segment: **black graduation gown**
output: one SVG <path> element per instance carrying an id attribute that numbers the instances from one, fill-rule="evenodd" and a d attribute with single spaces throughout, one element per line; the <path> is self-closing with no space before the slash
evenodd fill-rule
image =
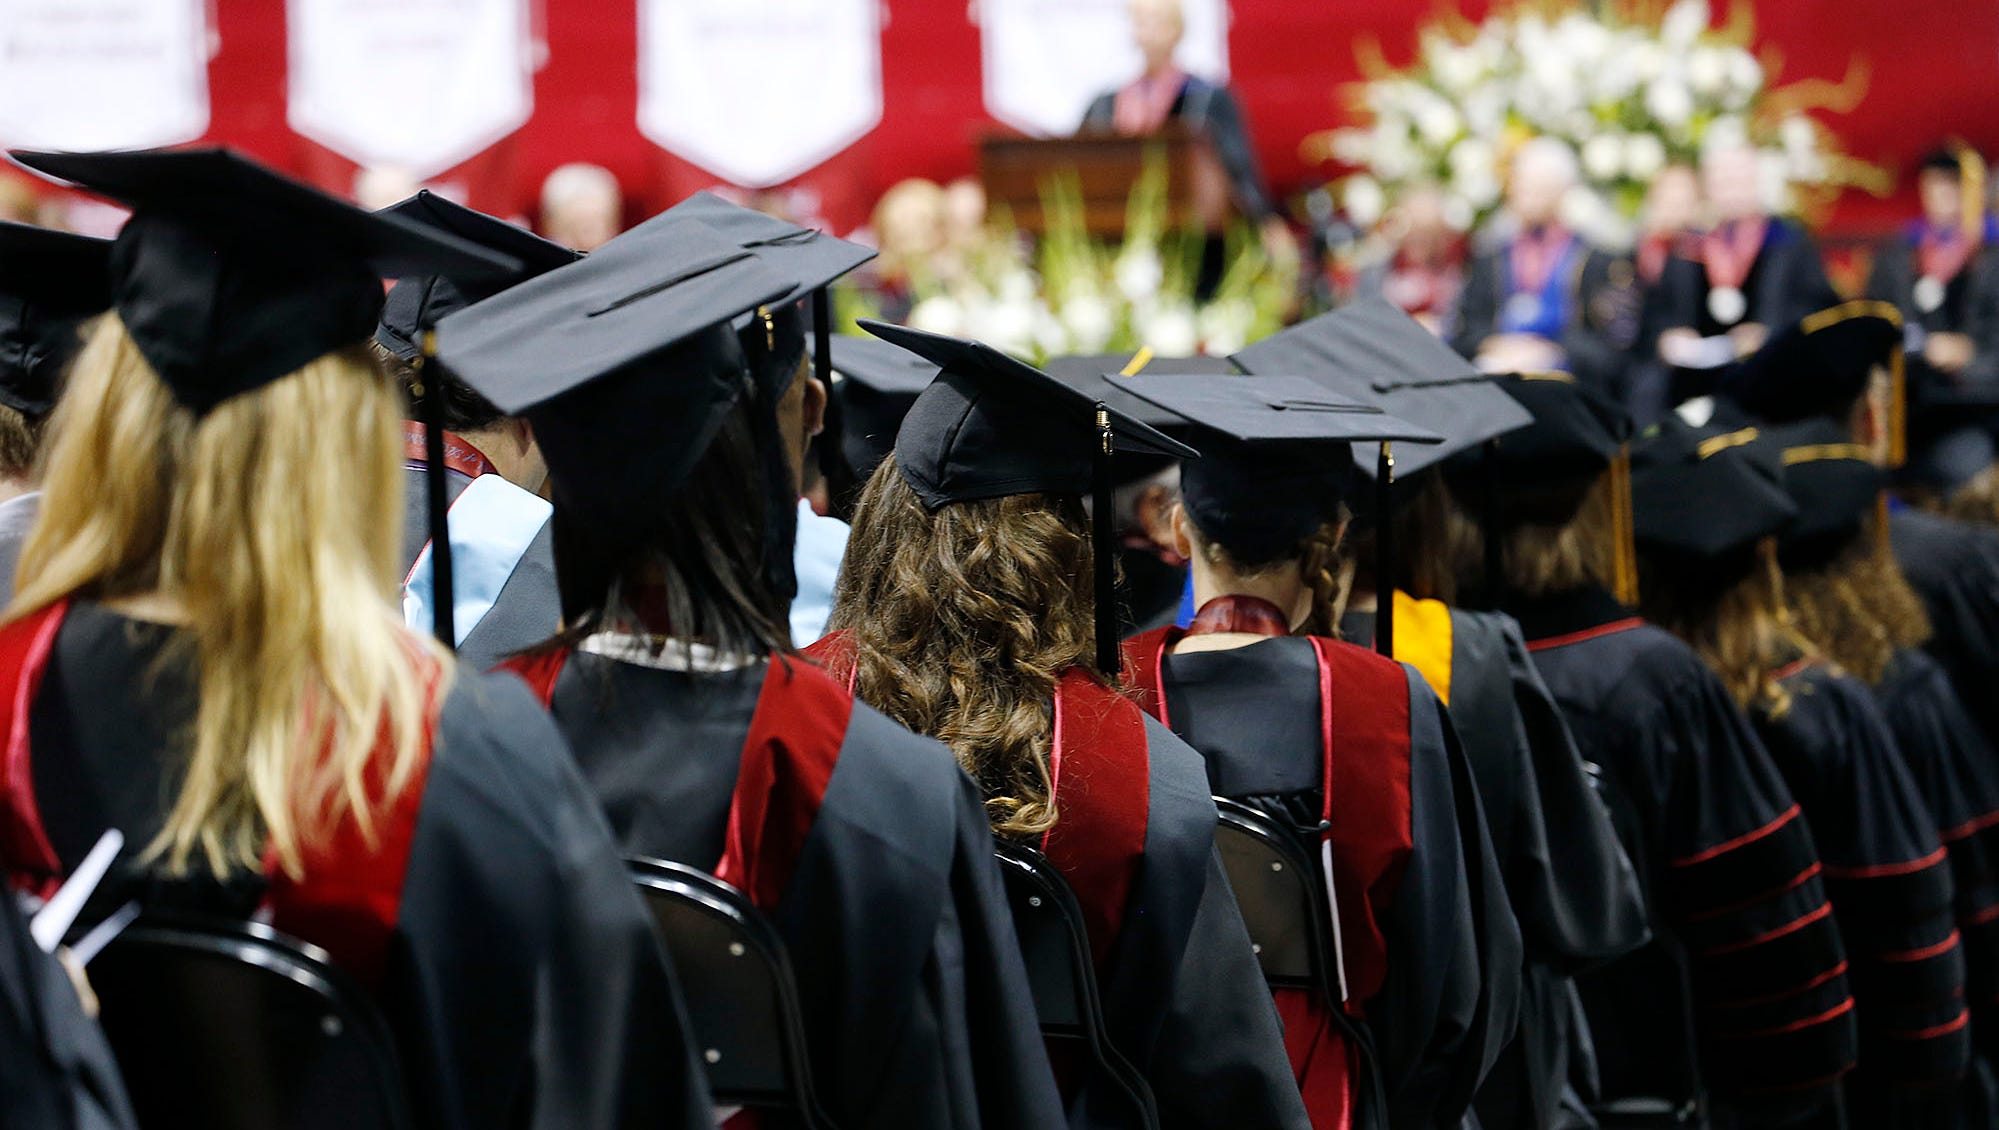
<path id="1" fill-rule="evenodd" d="M 832 692 L 852 713 L 823 719 L 836 759 L 806 828 L 787 829 L 782 838 L 800 845 L 785 874 L 770 874 L 775 906 L 750 891 L 783 938 L 799 986 L 817 1087 L 829 1117 L 840 1126 L 1051 1127 L 1063 1118 L 991 847 L 989 826 L 976 787 L 941 744 L 912 734 L 859 702 L 801 658 L 784 660 L 810 688 L 777 681 L 788 672 L 761 663 L 731 671 L 695 673 L 637 665 L 579 651 L 568 656 L 553 684 L 550 707 L 627 855 L 682 862 L 713 871 L 721 858 L 753 726 L 788 717 L 799 736 L 785 736 L 797 758 L 823 721 L 809 691 Z"/>
<path id="2" fill-rule="evenodd" d="M 1965 706 L 1989 742 L 1999 748 L 1999 668 L 1999 529 L 1909 509 L 1894 509 L 1889 516 L 1891 549 L 1907 580 L 1924 603 L 1934 634 L 1924 649 L 1941 663 Z"/>
<path id="3" fill-rule="evenodd" d="M 1987 243 L 1971 256 L 1960 272 L 1946 283 L 1943 303 L 1933 311 L 1924 311 L 1914 300 L 1920 269 L 1915 235 L 1903 234 L 1883 243 L 1876 251 L 1866 293 L 1869 297 L 1893 303 L 1901 312 L 1905 325 L 1921 327 L 1927 333 L 1960 333 L 1971 338 L 1976 352 L 1973 361 L 1955 375 L 1933 370 L 1919 354 L 1911 353 L 1906 360 L 1910 396 L 1920 430 L 1949 426 L 1951 408 L 1999 408 L 1999 248 Z"/>
<path id="4" fill-rule="evenodd" d="M 1999 1117 L 1999 1074 L 1992 1065 L 1999 1054 L 1999 756 L 1973 723 L 1937 661 L 1920 650 L 1899 650 L 1873 691 L 1908 767 L 1937 822 L 1939 837 L 1948 853 L 1956 900 L 1956 919 L 1966 963 L 1966 979 L 1975 1061 L 1965 1116 L 1970 1125 L 1984 1125 Z"/>
<path id="5" fill-rule="evenodd" d="M 1828 279 L 1816 242 L 1802 226 L 1789 219 L 1770 217 L 1764 241 L 1741 288 L 1748 306 L 1739 324 L 1761 324 L 1774 332 L 1814 312 L 1836 305 L 1840 298 Z M 1664 288 L 1666 317 L 1661 328 L 1691 328 L 1705 337 L 1720 334 L 1733 327 L 1718 323 L 1708 308 L 1710 282 L 1705 264 L 1677 256 L 1669 260 L 1659 284 Z"/>
<path id="6" fill-rule="evenodd" d="M 11 891 L 0 892 L 0 1126 L 54 1130 L 137 1130 L 113 1055 L 95 1021 L 87 1016 L 66 974 L 51 956 L 43 954 L 28 934 L 28 923 Z"/>
<path id="7" fill-rule="evenodd" d="M 1568 314 L 1558 343 L 1566 353 L 1571 370 L 1580 381 L 1622 403 L 1631 347 L 1639 331 L 1643 298 L 1636 285 L 1636 270 L 1629 258 L 1583 247 L 1563 285 Z M 1502 245 L 1475 257 L 1459 302 L 1459 321 L 1450 343 L 1466 358 L 1476 358 L 1479 348 L 1497 331 L 1512 283 L 1511 245 Z"/>
<path id="8" fill-rule="evenodd" d="M 1950 865 L 1932 816 L 1865 684 L 1818 661 L 1802 661 L 1779 673 L 1790 704 L 1780 715 L 1758 709 L 1753 718 L 1772 756 L 1813 825 L 1829 896 L 1850 963 L 1860 1042 L 1859 1065 L 1846 1082 L 1850 1117 L 1863 1126 L 1954 1126 L 1957 1112 L 1956 1086 L 1969 1067 L 1970 1037 L 1965 1001 L 1965 964 L 1956 924 Z"/>
<path id="9" fill-rule="evenodd" d="M 1472 777 L 1454 729 L 1422 677 L 1406 667 L 1388 674 L 1404 687 L 1405 741 L 1364 749 L 1327 749 L 1319 662 L 1311 639 L 1274 638 L 1233 650 L 1158 656 L 1177 633 L 1156 632 L 1127 641 L 1127 658 L 1134 671 L 1156 670 L 1166 719 L 1202 755 L 1213 792 L 1260 808 L 1299 836 L 1306 856 L 1319 860 L 1320 823 L 1329 772 L 1336 792 L 1331 832 L 1351 1007 L 1363 1015 L 1376 1049 L 1387 1095 L 1389 1124 L 1399 1128 L 1455 1126 L 1515 1029 L 1520 1003 L 1521 944 Z M 1390 664 L 1348 645 L 1331 643 L 1350 664 Z"/>
<path id="10" fill-rule="evenodd" d="M 461 664 L 472 670 L 486 670 L 505 657 L 542 642 L 556 633 L 562 623 L 553 554 L 551 527 L 546 522 L 513 569 L 491 607 L 475 626 L 455 625 L 463 641 L 456 650 Z M 406 576 L 429 541 L 426 472 L 421 462 L 413 462 L 406 472 L 404 495 L 403 566 Z M 447 498 L 453 503 L 474 480 L 455 469 L 446 469 Z"/>
<path id="11" fill-rule="evenodd" d="M 1207 138 L 1230 180 L 1236 206 L 1248 217 L 1260 220 L 1276 213 L 1266 188 L 1244 116 L 1234 95 L 1229 89 L 1189 75 L 1171 110 L 1171 116 Z M 1114 127 L 1116 90 L 1100 94 L 1088 107 L 1081 125 L 1083 129 L 1106 130 Z"/>
<path id="12" fill-rule="evenodd" d="M 396 1041 L 416 1126 L 471 1130 L 502 1126 L 549 1128 L 712 1125 L 711 1107 L 664 955 L 594 800 L 568 758 L 560 735 L 517 683 L 461 671 L 456 675 L 435 728 L 392 920 L 371 923 L 385 933 L 372 988 Z M 125 832 L 128 858 L 100 888 L 107 906 L 138 897 L 148 906 L 246 917 L 270 889 L 258 876 L 239 876 L 227 884 L 146 874 L 134 861 L 163 823 L 176 759 L 166 754 L 194 712 L 194 684 L 174 632 L 80 602 L 62 624 L 29 716 L 33 792 L 46 838 L 64 875 L 110 826 Z M 338 913 L 317 920 L 331 932 L 292 930 L 341 957 L 351 941 Z M 343 870 L 326 888 L 335 907 L 353 876 Z M 23 861 L 8 859 L 18 880 Z M 301 890 L 317 885 L 310 869 Z"/>
<path id="13" fill-rule="evenodd" d="M 1583 757 L 1598 767 L 1616 828 L 1643 884 L 1652 920 L 1652 943 L 1578 979 L 1597 1052 L 1606 1106 L 1657 1098 L 1677 1107 L 1703 1099 L 1716 1124 L 1838 1124 L 1838 1079 L 1853 1063 L 1855 1038 L 1844 946 L 1829 913 L 1816 845 L 1796 802 L 1754 731 L 1716 678 L 1683 642 L 1637 618 L 1602 590 L 1590 589 L 1541 600 L 1508 599 L 1505 606 L 1519 619 L 1535 666 L 1561 709 Z"/>

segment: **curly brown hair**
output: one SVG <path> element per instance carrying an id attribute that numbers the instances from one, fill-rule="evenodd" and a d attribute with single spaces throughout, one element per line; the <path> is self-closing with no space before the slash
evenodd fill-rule
<path id="1" fill-rule="evenodd" d="M 909 487 L 892 456 L 875 469 L 857 504 L 828 629 L 848 631 L 854 644 L 856 695 L 910 729 L 943 740 L 982 787 L 992 825 L 1002 835 L 1026 837 L 1047 831 L 1056 821 L 1049 764 L 1055 685 L 1064 672 L 1077 668 L 1110 683 L 1095 661 L 1093 553 L 1081 499 L 1071 496 L 1031 494 L 955 503 L 930 512 Z"/>
<path id="2" fill-rule="evenodd" d="M 1790 707 L 1790 696 L 1775 676 L 1783 667 L 1821 652 L 1792 626 L 1785 603 L 1784 577 L 1777 565 L 1774 542 L 1767 541 L 1756 549 L 1756 564 L 1735 582 L 1718 588 L 1688 581 L 1682 563 L 1668 563 L 1640 555 L 1642 611 L 1646 618 L 1687 642 L 1720 678 L 1739 707 L 1781 719 Z"/>
<path id="3" fill-rule="evenodd" d="M 1785 594 L 1795 627 L 1835 661 L 1871 685 L 1878 685 L 1896 651 L 1922 646 L 1931 636 L 1931 624 L 1923 604 L 1906 579 L 1884 537 L 1864 535 L 1853 540 L 1838 556 L 1818 568 L 1786 571 Z"/>

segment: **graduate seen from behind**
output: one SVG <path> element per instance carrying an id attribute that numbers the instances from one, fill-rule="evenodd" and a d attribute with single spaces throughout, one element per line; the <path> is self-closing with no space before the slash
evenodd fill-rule
<path id="1" fill-rule="evenodd" d="M 1042 1127 L 1061 1118 L 977 794 L 946 750 L 885 720 L 792 650 L 786 625 L 806 383 L 803 295 L 867 253 L 819 234 L 749 253 L 700 221 L 667 215 L 625 233 L 583 260 L 464 311 L 439 327 L 439 361 L 497 404 L 532 421 L 549 460 L 564 630 L 509 664 L 549 706 L 627 855 L 694 864 L 742 890 L 782 936 L 800 993 L 811 1064 L 822 1106 L 841 1126 Z M 777 1115 L 741 1114 L 730 1125 L 774 1125 Z M 812 261 L 821 239 L 835 252 L 831 266 Z"/>
<path id="2" fill-rule="evenodd" d="M 402 626 L 394 608 L 402 477 L 401 398 L 364 347 L 379 314 L 382 275 L 511 266 L 509 260 L 409 223 L 368 215 L 221 150 L 16 157 L 135 208 L 111 256 L 118 301 L 79 356 L 52 426 L 43 515 L 24 553 L 23 586 L 0 633 L 0 669 L 17 772 L 4 785 L 5 869 L 14 884 L 43 889 L 74 867 L 107 827 L 121 829 L 133 852 L 107 882 L 149 907 L 258 919 L 323 949 L 374 995 L 395 1040 L 415 1124 L 438 1127 L 704 1125 L 709 1105 L 660 948 L 597 810 L 555 730 L 511 681 L 478 677 Z"/>
<path id="3" fill-rule="evenodd" d="M 1583 756 L 1599 769 L 1602 794 L 1643 889 L 1654 941 L 1576 979 L 1594 1041 L 1601 1090 L 1592 1112 L 1605 1128 L 1837 1124 L 1837 1078 L 1851 1066 L 1855 1040 L 1844 946 L 1830 917 L 1816 845 L 1785 779 L 1720 680 L 1686 644 L 1635 614 L 1623 444 L 1630 431 L 1621 412 L 1572 381 L 1506 378 L 1498 386 L 1533 414 L 1532 424 L 1504 436 L 1492 454 L 1467 454 L 1472 478 L 1451 480 L 1457 505 L 1480 519 L 1460 530 L 1459 586 L 1495 588 L 1487 572 L 1486 537 L 1496 538 L 1497 601 L 1519 621 L 1531 657 Z"/>
<path id="4" fill-rule="evenodd" d="M 1048 375 L 981 344 L 875 323 L 867 329 L 935 362 L 942 371 L 903 419 L 893 455 L 873 473 L 857 508 L 829 636 L 810 651 L 862 698 L 913 729 L 942 739 L 979 782 L 995 832 L 1042 850 L 1074 890 L 1085 920 L 1112 1043 L 1151 1085 L 1163 1127 L 1305 1127 L 1309 1123 L 1286 1059 L 1278 1019 L 1212 841 L 1217 815 L 1200 757 L 1117 690 L 1110 596 L 1091 583 L 1100 551 L 1081 502 L 1087 492 L 1109 507 L 1110 468 L 1093 478 L 1093 456 L 1105 441 L 1091 399 Z M 1131 1114 L 1104 1082 L 1067 1071 L 1064 1079 L 1071 1127 L 1128 1126 Z M 1190 450 L 1113 408 L 1104 414 L 1112 446 L 1185 456 Z"/>
<path id="5" fill-rule="evenodd" d="M 1340 600 L 1345 504 L 1356 483 L 1350 452 L 1354 440 L 1436 441 L 1435 434 L 1294 377 L 1156 378 L 1130 380 L 1131 391 L 1201 423 L 1202 458 L 1187 463 L 1172 528 L 1191 565 L 1199 611 L 1190 629 L 1166 628 L 1126 641 L 1129 676 L 1147 709 L 1202 753 L 1211 789 L 1263 811 L 1298 840 L 1334 891 L 1340 1013 L 1319 993 L 1287 989 L 1276 993 L 1291 1065 L 1316 1126 L 1440 1127 L 1457 1125 L 1499 1049 L 1512 1037 L 1519 1002 L 1520 934 L 1505 898 L 1469 769 L 1438 699 L 1415 670 L 1333 638 Z M 1378 1068 L 1385 1094 L 1369 1094 L 1368 1075 Z"/>
<path id="6" fill-rule="evenodd" d="M 1782 455 L 1755 430 L 1695 430 L 1670 419 L 1658 435 L 1633 452 L 1632 493 L 1642 606 L 1650 618 L 1688 642 L 1717 675 L 1757 728 L 1810 827 L 1822 860 L 1821 874 L 1852 974 L 1852 1011 L 1859 1033 L 1858 1062 L 1843 1086 L 1851 1125 L 1944 1127 L 1957 1125 L 1958 1087 L 1969 1065 L 1964 956 L 1956 926 L 1951 867 L 1933 816 L 1867 686 L 1831 664 L 1788 622 L 1774 540 L 1798 515 L 1783 486 Z M 1756 988 L 1766 998 L 1794 982 L 1789 970 Z"/>

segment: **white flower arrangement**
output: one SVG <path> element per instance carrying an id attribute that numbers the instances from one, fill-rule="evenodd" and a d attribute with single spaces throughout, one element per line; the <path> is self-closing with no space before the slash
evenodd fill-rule
<path id="1" fill-rule="evenodd" d="M 1305 143 L 1307 159 L 1336 161 L 1356 169 L 1338 184 L 1340 199 L 1351 220 L 1365 227 L 1376 222 L 1387 204 L 1415 186 L 1436 185 L 1444 193 L 1447 215 L 1465 230 L 1485 222 L 1500 206 L 1506 161 L 1520 144 L 1535 136 L 1554 136 L 1579 154 L 1585 198 L 1565 202 L 1565 210 L 1590 238 L 1610 247 L 1629 246 L 1648 183 L 1670 162 L 1691 162 L 1720 135 L 1735 131 L 1763 150 L 1767 201 L 1773 210 L 1791 213 L 1852 186 L 1883 190 L 1881 172 L 1846 156 L 1809 110 L 1850 110 L 1866 83 L 1857 67 L 1843 82 L 1774 87 L 1772 71 L 1749 48 L 1754 31 L 1748 3 L 1732 4 L 1728 26 L 1714 29 L 1707 0 L 1676 0 L 1662 11 L 1610 4 L 1601 16 L 1534 3 L 1496 11 L 1479 25 L 1453 15 L 1419 32 L 1417 59 L 1405 68 L 1391 67 L 1371 40 L 1358 51 L 1366 79 L 1352 94 L 1364 124 L 1316 134 Z"/>

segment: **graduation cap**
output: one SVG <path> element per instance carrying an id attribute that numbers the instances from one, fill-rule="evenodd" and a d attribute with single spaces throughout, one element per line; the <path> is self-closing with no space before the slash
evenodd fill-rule
<path id="1" fill-rule="evenodd" d="M 1779 540 L 1779 560 L 1786 568 L 1807 569 L 1819 567 L 1837 556 L 1862 534 L 1867 517 L 1877 510 L 1886 478 L 1867 447 L 1852 442 L 1841 426 L 1829 420 L 1815 419 L 1767 430 L 1760 441 L 1774 450 L 1783 467 L 1783 485 L 1798 513 Z"/>
<path id="2" fill-rule="evenodd" d="M 1380 298 L 1363 298 L 1271 336 L 1231 356 L 1235 363 L 1249 373 L 1293 373 L 1308 376 L 1337 394 L 1374 407 L 1443 436 L 1443 442 L 1398 453 L 1384 442 L 1372 460 L 1355 453 L 1360 471 L 1374 476 L 1377 488 L 1371 516 L 1376 536 L 1376 577 L 1383 603 L 1392 598 L 1394 551 L 1392 543 L 1392 486 L 1397 475 L 1412 475 L 1531 422 L 1529 413 L 1471 364 L 1400 309 Z M 1393 616 L 1381 616 L 1377 631 L 1377 650 L 1393 654 Z"/>
<path id="3" fill-rule="evenodd" d="M 1720 588 L 1732 583 L 1752 567 L 1754 546 L 1765 537 L 1783 533 L 1798 513 L 1785 488 L 1781 460 L 1762 439 L 1759 427 L 1724 431 L 1692 428 L 1670 415 L 1655 434 L 1634 447 L 1632 454 L 1632 488 L 1635 538 L 1641 547 L 1672 562 L 1674 576 Z"/>
<path id="4" fill-rule="evenodd" d="M 900 347 L 871 336 L 837 335 L 830 340 L 831 398 L 841 403 L 839 438 L 848 465 L 860 481 L 868 479 L 892 449 L 897 430 L 913 402 L 937 375 L 939 366 Z"/>
<path id="5" fill-rule="evenodd" d="M 1186 463 L 1181 484 L 1183 501 L 1199 529 L 1255 564 L 1275 559 L 1339 514 L 1340 505 L 1353 481 L 1353 443 L 1396 441 L 1434 444 L 1443 438 L 1373 407 L 1330 396 L 1322 386 L 1305 378 L 1277 376 L 1231 378 L 1162 375 L 1118 380 L 1132 395 L 1175 413 L 1203 429 L 1203 457 Z"/>
<path id="6" fill-rule="evenodd" d="M 79 346 L 81 323 L 110 307 L 112 301 L 109 270 L 110 240 L 96 239 L 14 223 L 0 222 L 0 403 L 33 418 L 43 416 L 53 407 L 60 373 Z"/>
<path id="7" fill-rule="evenodd" d="M 508 414 L 529 419 L 553 476 L 557 554 L 566 618 L 601 591 L 580 563 L 601 560 L 640 544 L 655 532 L 662 502 L 681 486 L 751 381 L 748 359 L 730 322 L 789 293 L 793 284 L 699 221 L 680 219 L 629 230 L 573 264 L 547 272 L 447 317 L 435 328 L 435 361 Z M 791 514 L 793 499 L 785 498 L 781 514 Z"/>
<path id="8" fill-rule="evenodd" d="M 1901 313 L 1892 303 L 1860 299 L 1822 310 L 1783 328 L 1725 379 L 1720 391 L 1744 410 L 1765 421 L 1782 424 L 1820 415 L 1842 421 L 1866 391 L 1874 365 L 1888 365 L 1891 375 L 1890 464 L 1902 463 L 1905 398 L 1902 364 L 1903 331 Z"/>
<path id="9" fill-rule="evenodd" d="M 382 306 L 381 278 L 444 273 L 469 279 L 519 270 L 516 259 L 404 217 L 368 213 L 221 148 L 95 153 L 14 152 L 17 162 L 126 204 L 135 211 L 112 246 L 110 264 L 115 308 L 138 349 L 183 406 L 202 414 L 234 395 L 256 389 L 334 350 L 365 341 L 372 335 Z"/>
<path id="10" fill-rule="evenodd" d="M 379 213 L 399 216 L 509 256 L 520 262 L 520 270 L 502 275 L 483 270 L 467 278 L 441 274 L 405 277 L 389 291 L 374 339 L 403 361 L 411 361 L 420 353 L 422 333 L 445 316 L 518 283 L 576 260 L 581 254 L 535 235 L 519 226 L 459 204 L 424 189 Z"/>
<path id="11" fill-rule="evenodd" d="M 1119 669 L 1113 586 L 1113 453 L 1129 448 L 1185 459 L 1198 453 L 1131 415 L 984 344 L 873 321 L 862 321 L 863 328 L 940 366 L 938 378 L 915 400 L 899 431 L 894 449 L 901 475 L 929 511 L 954 503 L 1032 493 L 1091 495 L 1096 574 L 1096 641 L 1100 669 L 1108 675 Z"/>

